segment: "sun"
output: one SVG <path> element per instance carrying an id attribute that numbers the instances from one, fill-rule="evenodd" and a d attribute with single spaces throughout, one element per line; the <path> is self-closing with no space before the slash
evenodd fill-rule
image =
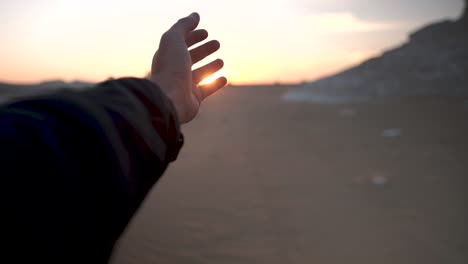
<path id="1" fill-rule="evenodd" d="M 226 72 L 223 70 L 221 70 L 217 72 L 204 78 L 199 84 L 200 85 L 207 85 L 212 83 L 217 79 L 221 77 L 226 76 Z"/>

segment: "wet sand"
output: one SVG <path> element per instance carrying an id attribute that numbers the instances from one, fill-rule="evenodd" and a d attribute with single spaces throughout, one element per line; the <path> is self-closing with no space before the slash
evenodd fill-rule
<path id="1" fill-rule="evenodd" d="M 224 90 L 210 99 L 204 106 L 198 119 L 184 128 L 186 144 L 179 157 L 153 191 L 122 239 L 114 254 L 113 263 L 243 263 L 322 263 L 392 263 L 442 263 L 465 264 L 468 260 L 468 99 L 424 98 L 399 100 L 395 99 L 372 103 L 348 105 L 325 105 L 283 102 L 280 97 L 291 87 L 267 87 L 245 88 L 239 87 Z"/>

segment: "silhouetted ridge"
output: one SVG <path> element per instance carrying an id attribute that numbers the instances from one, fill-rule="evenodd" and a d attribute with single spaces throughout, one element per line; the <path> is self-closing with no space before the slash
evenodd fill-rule
<path id="1" fill-rule="evenodd" d="M 465 12 L 458 21 L 445 21 L 429 25 L 411 34 L 408 42 L 399 47 L 388 51 L 379 57 L 371 59 L 359 65 L 332 76 L 305 85 L 290 94 L 292 98 L 298 98 L 312 96 L 320 98 L 332 96 L 346 98 L 352 97 L 359 98 L 372 98 L 384 96 L 429 96 L 433 95 L 442 96 L 468 96 L 468 31 L 466 26 L 467 16 L 467 10 L 465 6 Z"/>

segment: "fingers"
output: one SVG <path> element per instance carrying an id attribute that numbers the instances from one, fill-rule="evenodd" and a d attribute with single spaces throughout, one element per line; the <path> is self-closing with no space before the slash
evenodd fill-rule
<path id="1" fill-rule="evenodd" d="M 190 51 L 191 59 L 193 64 L 194 64 L 202 60 L 208 56 L 219 50 L 220 46 L 219 42 L 215 40 L 212 40 L 198 47 L 191 50 Z"/>
<path id="2" fill-rule="evenodd" d="M 197 30 L 190 32 L 186 39 L 187 48 L 188 47 L 190 47 L 208 38 L 208 33 L 207 31 L 202 29 L 203 30 Z"/>
<path id="3" fill-rule="evenodd" d="M 225 77 L 221 77 L 212 82 L 208 84 L 199 86 L 200 91 L 202 96 L 202 100 L 211 95 L 220 89 L 227 85 L 227 80 Z"/>
<path id="4" fill-rule="evenodd" d="M 224 62 L 220 59 L 218 59 L 208 64 L 197 69 L 192 72 L 192 76 L 193 82 L 197 84 L 201 82 L 203 79 L 212 74 L 218 71 L 223 68 L 224 64 Z"/>
<path id="5" fill-rule="evenodd" d="M 200 21 L 200 17 L 198 13 L 192 13 L 192 14 L 186 17 L 180 19 L 171 29 L 172 30 L 182 33 L 186 36 L 197 27 Z"/>

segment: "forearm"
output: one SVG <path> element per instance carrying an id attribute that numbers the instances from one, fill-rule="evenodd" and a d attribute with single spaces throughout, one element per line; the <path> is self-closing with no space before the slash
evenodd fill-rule
<path id="1" fill-rule="evenodd" d="M 130 181 L 130 189 L 137 192 L 138 196 L 145 195 L 154 182 L 163 174 L 156 171 L 166 167 L 168 163 L 175 160 L 183 142 L 180 126 L 176 112 L 171 102 L 154 83 L 147 80 L 132 78 L 126 78 L 100 84 L 96 89 L 84 92 L 81 96 L 87 101 L 91 101 L 102 108 L 104 115 L 93 114 L 103 119 L 111 117 L 111 124 L 106 129 L 107 134 L 118 133 L 118 138 L 113 141 L 114 152 L 118 154 L 122 170 Z M 141 173 L 151 173 L 147 176 L 141 177 Z M 100 123 L 108 123 L 104 120 Z M 89 109 L 94 112 L 97 110 Z"/>
<path id="2" fill-rule="evenodd" d="M 4 183 L 9 189 L 2 194 L 2 206 L 8 212 L 12 212 L 11 221 L 24 228 L 18 231 L 20 241 L 22 233 L 24 241 L 33 241 L 40 256 L 60 259 L 60 255 L 79 255 L 83 257 L 97 257 L 104 260 L 110 253 L 113 245 L 153 184 L 159 179 L 170 161 L 174 160 L 180 146 L 182 138 L 179 125 L 170 102 L 153 84 L 145 80 L 125 79 L 103 83 L 86 92 L 64 92 L 51 96 L 15 103 L 1 110 L 1 126 L 2 153 L 6 156 L 4 160 Z M 27 233 L 21 230 L 34 230 Z"/>

